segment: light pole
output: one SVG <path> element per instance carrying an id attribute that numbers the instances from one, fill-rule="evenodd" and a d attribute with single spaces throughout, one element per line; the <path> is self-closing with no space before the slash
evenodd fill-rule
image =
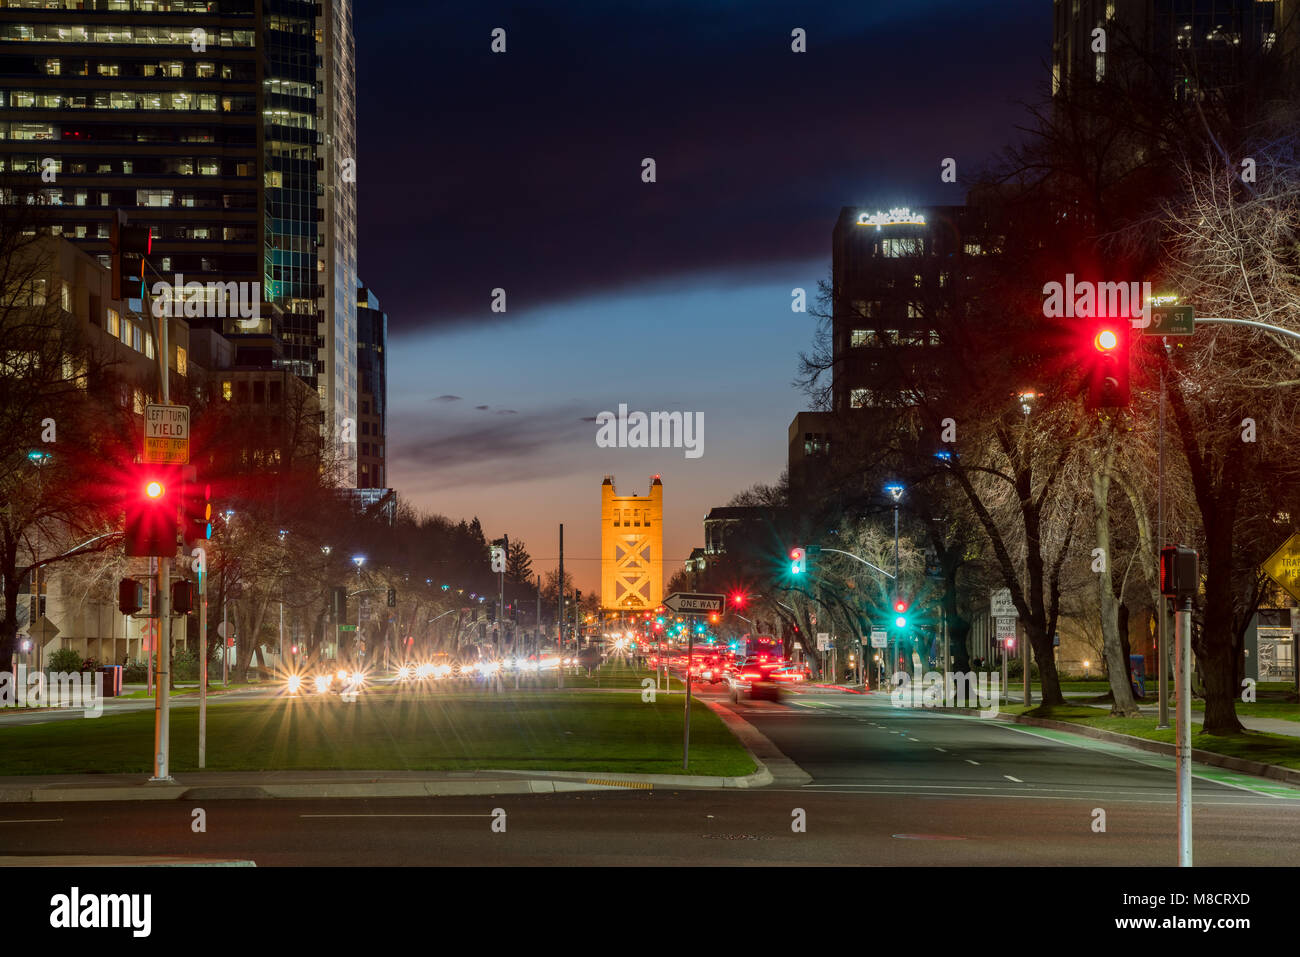
<path id="1" fill-rule="evenodd" d="M 34 609 L 29 621 L 29 631 L 33 631 L 42 614 L 41 601 L 40 564 L 34 550 L 33 557 L 34 590 L 35 594 Z M 27 455 L 28 460 L 37 468 L 38 500 L 43 493 L 43 482 L 42 469 L 53 458 L 50 453 L 34 448 Z M 32 642 L 36 652 L 36 671 L 40 673 L 44 639 L 33 636 Z"/>
<path id="2" fill-rule="evenodd" d="M 900 566 L 899 559 L 899 503 L 906 488 L 900 483 L 895 482 L 885 486 L 884 490 L 891 495 L 893 502 L 894 526 L 894 572 L 893 577 L 897 600 L 897 585 Z M 896 637 L 892 667 L 897 668 L 899 646 Z"/>
<path id="3" fill-rule="evenodd" d="M 361 629 L 361 613 L 362 599 L 360 598 L 361 574 L 362 567 L 366 560 L 365 555 L 355 555 L 351 558 L 357 568 L 357 577 L 358 593 L 357 612 L 358 616 L 357 625 L 356 645 L 354 647 L 354 659 L 360 650 L 362 630 Z"/>

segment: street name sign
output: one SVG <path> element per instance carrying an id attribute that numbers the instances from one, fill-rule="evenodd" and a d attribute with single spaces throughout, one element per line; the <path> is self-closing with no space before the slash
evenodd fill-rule
<path id="1" fill-rule="evenodd" d="M 1300 532 L 1293 535 L 1262 564 L 1261 569 L 1290 595 L 1300 601 Z"/>
<path id="2" fill-rule="evenodd" d="M 146 405 L 143 462 L 147 464 L 166 465 L 185 465 L 189 464 L 190 410 L 188 406 L 166 405 Z"/>
<path id="3" fill-rule="evenodd" d="M 1018 612 L 1012 599 L 1010 588 L 1003 588 L 992 592 L 990 597 L 991 609 L 991 616 L 995 618 L 1018 618 Z"/>
<path id="4" fill-rule="evenodd" d="M 1194 308 L 1189 305 L 1162 305 L 1151 307 L 1151 323 L 1142 330 L 1143 335 L 1163 336 L 1194 334 Z"/>
<path id="5" fill-rule="evenodd" d="M 697 615 L 724 612 L 726 597 L 720 594 L 675 593 L 663 599 L 662 604 L 670 611 L 681 614 L 693 614 Z"/>

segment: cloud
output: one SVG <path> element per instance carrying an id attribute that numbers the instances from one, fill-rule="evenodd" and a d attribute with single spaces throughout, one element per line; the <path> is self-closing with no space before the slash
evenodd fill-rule
<path id="1" fill-rule="evenodd" d="M 520 322 L 536 309 L 650 282 L 823 257 L 839 207 L 904 194 L 913 205 L 963 201 L 958 191 L 939 185 L 938 158 L 958 154 L 970 170 L 1014 136 L 1023 100 L 1042 79 L 1052 14 L 1039 0 L 1001 0 L 999 30 L 985 32 L 986 6 L 949 0 L 916 0 L 911 4 L 812 4 L 797 25 L 808 29 L 809 54 L 791 53 L 788 5 L 772 1 L 617 5 L 611 16 L 589 17 L 583 4 L 521 4 L 512 14 L 528 38 L 499 57 L 461 39 L 478 19 L 478 4 L 390 0 L 358 29 L 358 65 L 369 77 L 358 105 L 360 142 L 382 142 L 384 129 L 401 128 L 408 148 L 379 175 L 361 178 L 362 244 L 389 313 L 404 330 Z M 417 90 L 456 87 L 461 98 L 433 124 L 410 123 Z M 864 49 L 876 74 L 909 76 L 905 97 L 888 84 L 862 83 Z M 508 313 L 491 312 L 492 288 L 508 291 Z M 656 159 L 657 183 L 641 182 L 641 159 Z M 638 103 L 638 123 L 625 122 L 627 102 Z M 926 50 L 927 70 L 915 71 L 917 49 Z M 661 56 L 666 46 L 674 50 L 671 70 Z M 549 70 L 558 55 L 573 68 Z M 611 31 L 631 42 L 608 43 Z M 719 45 L 718 34 L 743 40 Z M 440 175 L 427 175 L 429 157 Z M 969 43 L 978 26 L 982 43 Z"/>
<path id="2" fill-rule="evenodd" d="M 449 402 L 462 401 L 462 397 L 453 395 L 441 395 L 430 400 L 430 401 L 445 402 Z"/>
<path id="3" fill-rule="evenodd" d="M 497 415 L 514 415 L 518 414 L 516 410 L 510 409 L 504 409 L 495 411 Z"/>
<path id="4" fill-rule="evenodd" d="M 489 410 L 491 406 L 485 405 L 474 406 L 476 410 L 485 411 Z"/>

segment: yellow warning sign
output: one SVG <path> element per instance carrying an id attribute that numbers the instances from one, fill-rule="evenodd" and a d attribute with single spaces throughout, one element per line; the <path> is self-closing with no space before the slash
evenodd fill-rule
<path id="1" fill-rule="evenodd" d="M 1261 565 L 1261 569 L 1281 587 L 1300 602 L 1300 532 L 1293 535 Z"/>

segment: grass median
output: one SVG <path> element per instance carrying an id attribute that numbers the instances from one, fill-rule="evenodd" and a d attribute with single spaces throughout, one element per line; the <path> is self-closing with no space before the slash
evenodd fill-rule
<path id="1" fill-rule="evenodd" d="M 502 769 L 681 774 L 683 696 L 660 696 L 651 704 L 634 694 L 531 691 L 527 692 L 364 695 L 353 705 L 332 696 L 237 702 L 214 701 L 208 709 L 207 768 L 214 771 L 323 770 L 455 770 Z M 5 728 L 0 734 L 0 775 L 148 772 L 153 739 L 152 710 L 90 719 Z M 690 774 L 727 776 L 750 774 L 756 768 L 746 752 L 710 709 L 697 702 L 691 716 Z M 197 769 L 198 709 L 184 707 L 171 712 L 171 769 L 177 773 Z"/>
<path id="2" fill-rule="evenodd" d="M 1192 734 L 1192 748 L 1205 751 L 1300 770 L 1300 738 L 1262 732 L 1248 731 L 1238 735 L 1222 736 L 1206 734 L 1193 725 Z M 1130 718 L 1114 717 L 1088 706 L 1068 705 L 1061 707 L 1036 706 L 1026 709 L 1022 706 L 1003 707 L 1003 713 L 1018 714 L 1067 722 L 1171 744 L 1175 743 L 1176 729 L 1157 730 L 1151 717 Z"/>

